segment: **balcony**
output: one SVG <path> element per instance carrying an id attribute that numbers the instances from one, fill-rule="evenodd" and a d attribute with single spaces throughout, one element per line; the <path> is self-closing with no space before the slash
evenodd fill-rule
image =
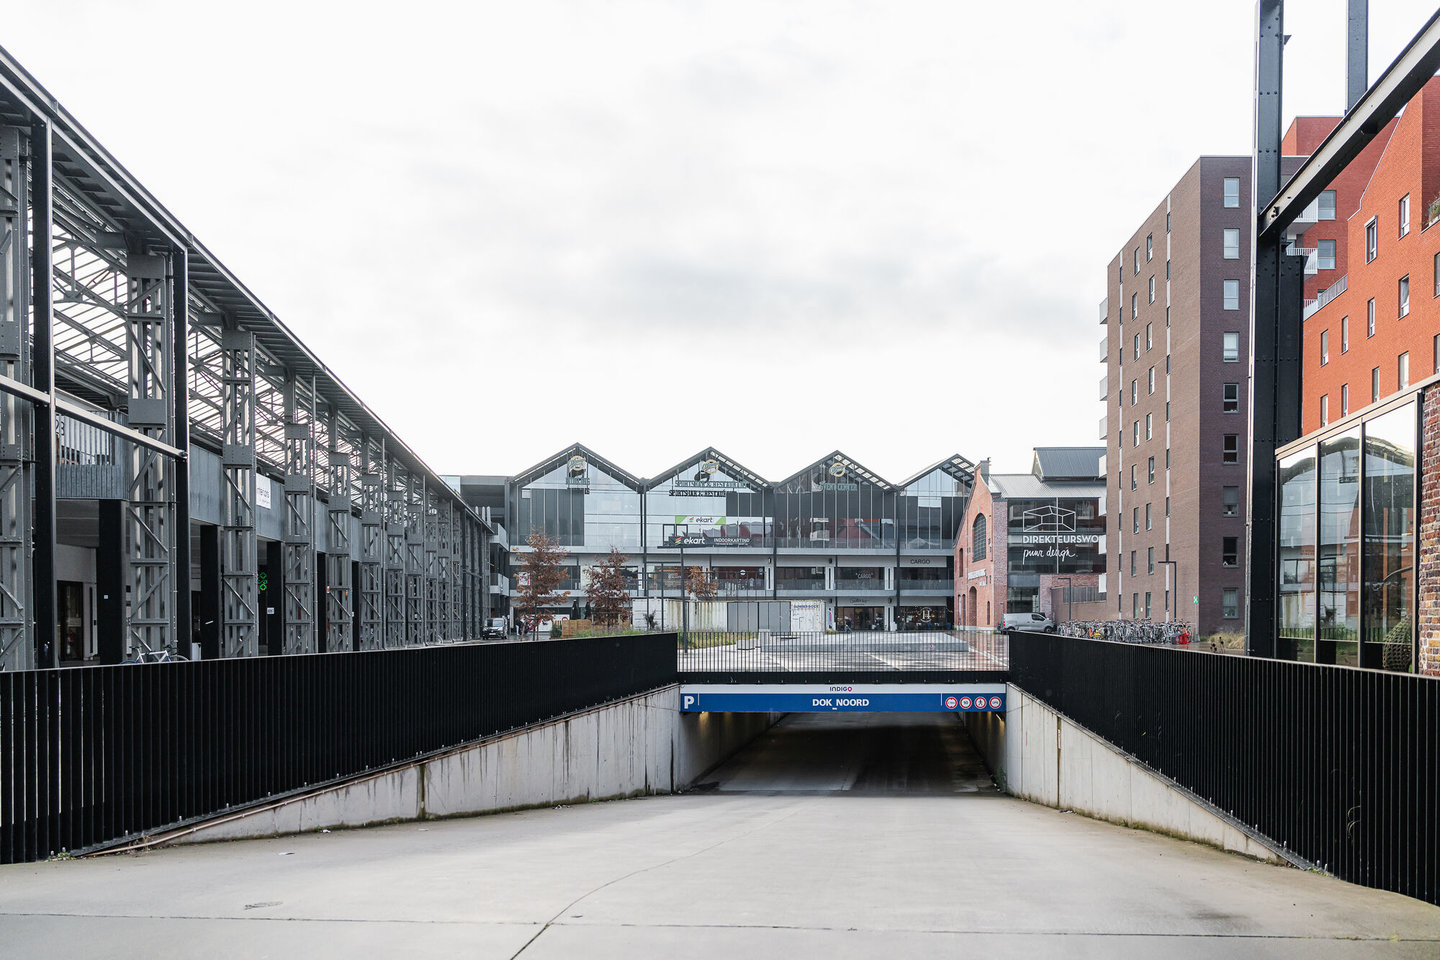
<path id="1" fill-rule="evenodd" d="M 1099 316 L 1099 323 L 1105 326 L 1108 322 L 1108 297 L 1100 301 L 1098 310 Z"/>
<path id="2" fill-rule="evenodd" d="M 1108 375 L 1101 377 L 1099 381 L 1099 394 L 1098 399 L 1103 401 L 1107 398 L 1108 392 Z"/>
<path id="3" fill-rule="evenodd" d="M 1098 346 L 1098 360 L 1103 363 L 1107 361 L 1109 356 L 1108 345 L 1108 338 L 1102 336 Z"/>
<path id="4" fill-rule="evenodd" d="M 1291 243 L 1285 250 L 1286 255 L 1304 257 L 1304 275 L 1308 277 L 1317 275 L 1319 268 L 1319 253 L 1318 248 L 1304 247 Z"/>
<path id="5" fill-rule="evenodd" d="M 907 595 L 914 595 L 919 594 L 947 596 L 953 595 L 956 582 L 952 579 L 930 580 L 917 580 L 913 581 L 902 579 L 899 582 L 900 593 Z"/>
<path id="6" fill-rule="evenodd" d="M 508 577 L 491 572 L 490 577 L 490 593 L 505 596 L 509 596 L 511 591 L 510 579 Z"/>
<path id="7" fill-rule="evenodd" d="M 1108 441 L 1108 416 L 1102 416 L 1099 420 L 1099 440 L 1104 441 Z"/>
<path id="8" fill-rule="evenodd" d="M 1348 274 L 1336 281 L 1330 286 L 1319 292 L 1317 299 L 1305 300 L 1302 309 L 1302 319 L 1307 319 L 1348 289 Z"/>

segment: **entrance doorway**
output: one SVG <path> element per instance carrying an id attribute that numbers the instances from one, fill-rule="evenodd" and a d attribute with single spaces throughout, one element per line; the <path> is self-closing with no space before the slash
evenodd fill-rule
<path id="1" fill-rule="evenodd" d="M 867 631 L 883 629 L 883 606 L 837 606 L 836 611 L 836 617 L 835 624 L 838 631 L 844 632 L 848 630 L 859 631 Z"/>
<path id="2" fill-rule="evenodd" d="M 85 618 L 84 585 L 80 582 L 60 580 L 56 582 L 57 592 L 57 636 L 60 642 L 60 661 L 81 662 L 86 658 L 86 625 Z"/>

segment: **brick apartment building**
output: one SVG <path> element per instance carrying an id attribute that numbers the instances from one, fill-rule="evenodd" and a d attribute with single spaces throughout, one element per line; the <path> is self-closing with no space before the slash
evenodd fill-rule
<path id="1" fill-rule="evenodd" d="M 1244 492 L 1246 487 L 1250 307 L 1251 157 L 1208 156 L 1198 159 L 1144 220 L 1108 266 L 1106 301 L 1101 306 L 1104 417 L 1100 434 L 1106 442 L 1106 509 L 1108 515 L 1106 605 L 1110 617 L 1185 620 L 1202 635 L 1220 631 L 1241 631 L 1246 573 Z"/>

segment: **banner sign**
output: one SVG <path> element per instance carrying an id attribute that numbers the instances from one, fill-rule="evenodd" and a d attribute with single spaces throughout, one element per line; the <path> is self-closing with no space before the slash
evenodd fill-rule
<path id="1" fill-rule="evenodd" d="M 670 549 L 682 547 L 689 548 L 713 548 L 718 547 L 727 548 L 752 546 L 752 541 L 750 537 L 708 537 L 697 535 L 674 535 L 664 538 L 662 543 L 658 545 L 657 549 Z"/>
<path id="2" fill-rule="evenodd" d="M 681 712 L 974 712 L 1005 711 L 1005 686 L 1001 684 L 962 684 L 846 684 L 824 685 L 798 684 L 768 685 L 680 685 Z"/>

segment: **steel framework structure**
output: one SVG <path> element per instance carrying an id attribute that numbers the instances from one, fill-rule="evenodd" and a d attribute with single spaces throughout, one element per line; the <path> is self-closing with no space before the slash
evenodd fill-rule
<path id="1" fill-rule="evenodd" d="M 148 650 L 184 651 L 197 639 L 206 657 L 365 649 L 477 637 L 479 620 L 459 617 L 455 605 L 483 610 L 483 551 L 456 555 L 458 537 L 484 542 L 486 524 L 6 52 L 0 49 L 0 670 L 55 666 L 59 656 L 55 563 L 57 498 L 94 500 L 98 523 L 96 620 L 102 661 Z M 192 616 L 191 535 L 209 528 L 215 548 L 201 550 L 201 596 L 214 583 L 210 620 Z M 277 543 L 280 554 L 267 564 L 266 540 Z M 271 607 L 283 608 L 267 630 Z"/>

